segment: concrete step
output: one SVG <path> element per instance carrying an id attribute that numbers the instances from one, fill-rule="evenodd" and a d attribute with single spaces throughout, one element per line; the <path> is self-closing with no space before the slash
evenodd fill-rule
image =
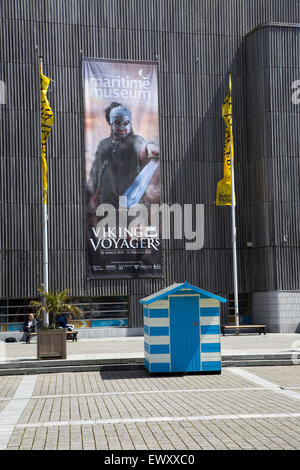
<path id="1" fill-rule="evenodd" d="M 44 374 L 64 372 L 74 372 L 114 370 L 123 370 L 144 369 L 144 357 L 133 357 L 135 358 L 93 359 L 76 359 L 57 360 L 27 361 L 9 362 L 0 364 L 0 375 L 17 375 L 40 374 Z M 275 354 L 222 355 L 222 367 L 239 367 L 262 366 L 282 366 L 295 365 L 295 358 L 292 353 L 279 353 Z"/>
<path id="2" fill-rule="evenodd" d="M 4 363 L 0 364 L 0 375 L 18 375 L 39 374 L 43 374 L 65 372 L 80 372 L 89 371 L 112 370 L 131 370 L 137 368 L 144 368 L 144 358 L 125 358 L 123 359 L 97 359 L 61 360 L 25 361 Z"/>
<path id="3" fill-rule="evenodd" d="M 56 366 L 38 367 L 40 366 L 21 368 L 23 367 L 11 368 L 4 368 L 0 369 L 0 376 L 26 375 L 39 374 L 62 373 L 80 372 L 99 371 L 104 371 L 137 370 L 144 370 L 144 363 L 119 363 L 111 364 L 94 364 L 74 365 Z M 255 361 L 230 361 L 222 362 L 222 368 L 231 367 L 272 366 L 290 366 L 294 364 L 289 360 L 268 361 L 259 360 Z"/>
<path id="4" fill-rule="evenodd" d="M 285 359 L 277 360 L 266 360 L 268 359 L 262 360 L 257 360 L 251 359 L 253 360 L 237 361 L 222 361 L 222 367 L 240 367 L 271 366 L 288 366 L 295 365 L 293 361 L 289 359 L 283 360 Z"/>
<path id="5" fill-rule="evenodd" d="M 272 359 L 290 359 L 294 357 L 296 357 L 297 353 L 295 352 L 284 352 L 282 353 L 254 353 L 248 354 L 250 353 L 240 354 L 222 354 L 222 360 L 234 360 L 232 361 L 239 360 L 247 360 L 258 359 L 262 360 L 267 359 L 265 360 Z"/>
<path id="6" fill-rule="evenodd" d="M 65 366 L 55 367 L 57 366 L 26 368 L 0 369 L 0 376 L 25 375 L 43 374 L 62 373 L 79 372 L 100 371 L 126 370 L 140 370 L 145 368 L 143 364 L 125 364 L 117 364 L 97 365 Z"/>
<path id="7" fill-rule="evenodd" d="M 28 361 L 15 361 L 0 363 L 0 370 L 7 369 L 13 369 L 20 368 L 24 369 L 29 368 L 34 368 L 61 367 L 89 365 L 114 365 L 132 363 L 130 364 L 140 363 L 144 363 L 144 358 L 119 358 L 97 359 L 60 359 Z"/>
<path id="8" fill-rule="evenodd" d="M 246 354 L 222 355 L 222 367 L 234 367 L 263 366 L 272 366 L 291 365 L 295 365 L 297 362 L 298 356 L 291 352 L 285 353 L 276 353 L 250 354 Z"/>

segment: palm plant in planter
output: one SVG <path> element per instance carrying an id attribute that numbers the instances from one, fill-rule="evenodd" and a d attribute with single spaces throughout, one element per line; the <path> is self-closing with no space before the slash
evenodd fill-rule
<path id="1" fill-rule="evenodd" d="M 38 319 L 43 318 L 43 326 L 38 331 L 37 355 L 38 359 L 49 358 L 66 358 L 66 333 L 64 329 L 58 329 L 56 325 L 56 319 L 60 314 L 68 312 L 77 318 L 82 316 L 81 310 L 77 307 L 69 303 L 69 290 L 65 290 L 60 292 L 44 291 L 43 288 L 38 288 L 44 301 L 31 301 L 30 304 L 36 312 L 37 317 Z M 49 320 L 45 322 L 45 316 Z"/>

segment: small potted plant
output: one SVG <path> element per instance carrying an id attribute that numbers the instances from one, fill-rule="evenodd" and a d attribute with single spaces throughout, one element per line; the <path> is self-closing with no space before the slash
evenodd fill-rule
<path id="1" fill-rule="evenodd" d="M 58 328 L 56 323 L 57 317 L 63 313 L 67 312 L 78 318 L 82 316 L 81 310 L 77 307 L 69 303 L 69 289 L 60 292 L 46 291 L 41 287 L 38 289 L 44 301 L 31 301 L 30 304 L 35 311 L 38 319 L 42 319 L 42 326 L 38 329 L 37 342 L 37 359 L 66 359 L 66 329 Z"/>

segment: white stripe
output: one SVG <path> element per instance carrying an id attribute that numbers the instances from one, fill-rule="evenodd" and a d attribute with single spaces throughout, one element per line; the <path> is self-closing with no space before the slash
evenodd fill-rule
<path id="1" fill-rule="evenodd" d="M 149 327 L 169 327 L 169 318 L 153 318 L 145 317 L 144 320 L 144 324 Z"/>
<path id="2" fill-rule="evenodd" d="M 150 356 L 148 353 L 146 358 L 146 354 L 145 352 L 145 357 L 151 364 L 156 363 L 170 363 L 170 354 L 151 354 Z"/>
<path id="3" fill-rule="evenodd" d="M 289 398 L 293 398 L 299 400 L 300 400 L 300 393 L 295 392 L 290 390 L 287 390 L 280 388 L 280 386 L 257 376 L 242 369 L 238 368 L 228 368 L 226 369 L 252 382 L 262 386 L 282 395 L 288 396 Z"/>
<path id="4" fill-rule="evenodd" d="M 201 316 L 200 319 L 201 326 L 204 325 L 219 325 L 220 323 L 220 317 L 218 316 Z"/>
<path id="5" fill-rule="evenodd" d="M 201 353 L 201 362 L 206 361 L 204 362 L 208 362 L 213 361 L 213 362 L 217 361 L 221 361 L 221 354 L 218 352 L 213 352 L 209 353 Z"/>
<path id="6" fill-rule="evenodd" d="M 99 425 L 114 424 L 137 423 L 165 422 L 196 421 L 225 420 L 251 419 L 286 418 L 300 418 L 300 413 L 272 413 L 260 414 L 238 414 L 218 415 L 214 415 L 182 416 L 162 416 L 134 418 L 120 418 L 89 420 L 63 421 L 54 421 L 20 424 L 16 425 L 16 428 L 28 428 L 51 427 L 79 425 Z"/>
<path id="7" fill-rule="evenodd" d="M 208 307 L 206 308 L 213 307 L 219 307 L 219 301 L 218 301 L 214 299 L 200 299 L 199 304 L 200 302 L 200 308 L 203 307 Z"/>
<path id="8" fill-rule="evenodd" d="M 161 301 L 157 301 L 148 306 L 149 311 L 150 310 L 155 309 L 168 309 L 169 307 L 169 301 L 167 300 L 159 300 Z"/>
<path id="9" fill-rule="evenodd" d="M 102 392 L 88 393 L 70 394 L 40 395 L 30 397 L 35 400 L 44 399 L 62 398 L 83 397 L 102 396 L 121 395 L 125 396 L 128 395 L 134 395 L 157 394 L 173 394 L 177 393 L 181 394 L 186 393 L 208 393 L 212 392 L 217 393 L 222 393 L 228 391 L 232 391 L 236 392 L 243 391 L 258 391 L 273 390 L 273 388 L 269 389 L 260 387 L 244 387 L 240 388 L 227 388 L 187 389 L 170 389 L 160 390 L 162 389 L 154 390 L 131 391 L 115 392 Z M 0 401 L 10 401 L 12 397 L 2 397 Z M 299 389 L 299 387 L 292 387 L 292 389 Z M 18 398 L 22 400 L 24 398 Z"/>
<path id="10" fill-rule="evenodd" d="M 203 335 L 200 335 L 200 340 L 202 344 L 213 343 L 220 343 L 220 335 L 216 335 L 207 334 Z"/>
<path id="11" fill-rule="evenodd" d="M 13 397 L 9 403 L 0 414 L 0 450 L 6 449 L 7 445 L 16 425 L 20 418 L 32 395 L 37 379 L 37 375 L 31 375 L 29 376 L 24 376 L 20 384 Z"/>
<path id="12" fill-rule="evenodd" d="M 145 334 L 144 337 L 145 342 L 150 345 L 161 345 L 170 344 L 170 336 L 150 336 Z"/>
<path id="13" fill-rule="evenodd" d="M 241 388 L 223 388 L 191 389 L 170 389 L 160 390 L 162 389 L 154 390 L 131 391 L 115 392 L 101 392 L 89 393 L 69 394 L 41 395 L 33 396 L 30 398 L 36 400 L 43 399 L 61 398 L 84 397 L 100 396 L 121 395 L 133 395 L 156 394 L 170 394 L 180 393 L 178 394 L 187 393 L 199 393 L 233 391 L 265 391 L 260 387 L 243 387 Z M 12 399 L 7 397 L 2 397 L 0 401 L 9 401 Z"/>

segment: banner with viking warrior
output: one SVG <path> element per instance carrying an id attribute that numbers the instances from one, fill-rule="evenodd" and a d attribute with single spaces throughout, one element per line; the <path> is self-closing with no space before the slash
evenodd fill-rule
<path id="1" fill-rule="evenodd" d="M 88 271 L 88 278 L 118 278 L 161 277 L 161 256 L 158 213 L 160 201 L 159 140 L 157 75 L 157 64 L 147 62 L 134 62 L 89 58 L 82 61 L 84 95 L 84 120 L 86 187 L 86 224 Z"/>

